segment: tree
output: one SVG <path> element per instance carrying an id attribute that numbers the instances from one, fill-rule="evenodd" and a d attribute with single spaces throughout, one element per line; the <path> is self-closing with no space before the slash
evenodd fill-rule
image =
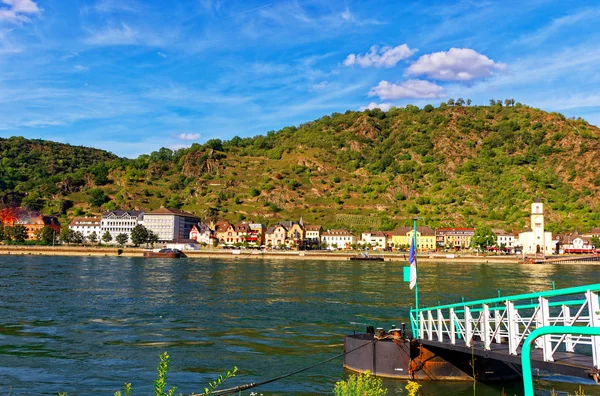
<path id="1" fill-rule="evenodd" d="M 123 246 L 126 244 L 129 238 L 127 234 L 123 233 L 121 233 L 117 235 L 115 239 L 118 245 L 122 247 Z"/>
<path id="2" fill-rule="evenodd" d="M 98 236 L 96 232 L 97 231 L 93 231 L 88 237 L 88 241 L 93 244 L 97 243 L 98 241 Z"/>
<path id="3" fill-rule="evenodd" d="M 132 229 L 131 234 L 131 240 L 134 245 L 134 246 L 138 246 L 148 241 L 149 233 L 147 228 L 140 224 L 138 224 Z"/>
<path id="4" fill-rule="evenodd" d="M 592 236 L 590 240 L 591 244 L 597 249 L 600 249 L 600 237 L 596 236 Z"/>
<path id="5" fill-rule="evenodd" d="M 90 198 L 89 196 L 88 202 L 90 205 L 99 207 L 105 203 L 109 200 L 102 189 L 96 188 L 89 190 Z"/>
<path id="6" fill-rule="evenodd" d="M 490 106 L 494 106 L 496 105 L 496 101 L 493 99 L 491 99 L 489 100 Z"/>
<path id="7" fill-rule="evenodd" d="M 455 103 L 458 106 L 463 106 L 465 104 L 465 100 L 462 98 L 458 98 Z"/>
<path id="8" fill-rule="evenodd" d="M 490 227 L 486 225 L 476 227 L 474 234 L 472 238 L 472 246 L 480 249 L 485 250 L 489 246 L 495 246 L 496 244 L 497 238 Z"/>
<path id="9" fill-rule="evenodd" d="M 108 166 L 104 163 L 100 163 L 92 167 L 90 171 L 93 177 L 93 180 L 96 185 L 104 185 L 108 183 L 109 181 L 107 176 L 108 176 L 109 171 Z"/>
<path id="10" fill-rule="evenodd" d="M 40 241 L 44 244 L 48 245 L 53 244 L 55 236 L 55 231 L 50 227 L 45 226 L 47 227 L 42 228 L 42 229 L 39 236 Z"/>
<path id="11" fill-rule="evenodd" d="M 40 211 L 44 206 L 44 202 L 40 196 L 38 192 L 31 192 L 22 200 L 21 205 L 29 209 L 36 211 Z"/>
<path id="12" fill-rule="evenodd" d="M 102 236 L 102 238 L 101 238 L 103 242 L 108 244 L 109 243 L 113 240 L 112 236 L 109 231 L 106 231 Z"/>
<path id="13" fill-rule="evenodd" d="M 24 241 L 27 237 L 27 233 L 25 227 L 22 225 L 16 225 L 12 227 L 12 238 L 15 242 L 20 243 L 24 242 Z"/>
<path id="14" fill-rule="evenodd" d="M 450 106 L 454 106 L 455 104 L 455 103 L 454 99 L 450 98 L 449 100 L 448 98 L 447 104 Z"/>
<path id="15" fill-rule="evenodd" d="M 467 99 L 466 102 L 467 106 L 470 106 L 472 102 L 471 99 Z"/>
<path id="16" fill-rule="evenodd" d="M 65 243 L 69 244 L 72 242 L 74 235 L 74 231 L 68 228 L 69 227 L 65 227 L 61 229 L 60 235 L 60 239 L 63 244 Z"/>
<path id="17" fill-rule="evenodd" d="M 81 244 L 83 243 L 85 238 L 83 234 L 79 231 L 77 231 L 73 233 L 71 241 L 76 244 Z"/>
<path id="18" fill-rule="evenodd" d="M 0 241 L 2 241 L 6 239 L 7 235 L 5 231 L 5 230 L 4 226 L 0 225 Z"/>
<path id="19" fill-rule="evenodd" d="M 158 234 L 157 234 L 152 231 L 148 231 L 147 243 L 151 244 L 152 247 L 153 245 L 159 241 L 159 237 Z"/>

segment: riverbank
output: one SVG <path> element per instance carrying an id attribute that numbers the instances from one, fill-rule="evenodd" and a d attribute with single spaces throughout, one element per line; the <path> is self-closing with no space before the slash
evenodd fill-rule
<path id="1" fill-rule="evenodd" d="M 185 253 L 188 258 L 226 258 L 239 259 L 243 258 L 262 259 L 307 260 L 331 260 L 346 261 L 360 253 L 356 252 L 303 251 L 270 251 L 266 252 L 251 250 L 204 249 L 202 250 L 186 250 Z M 89 247 L 63 246 L 0 246 L 0 255 L 35 255 L 58 256 L 91 256 L 95 257 L 106 256 L 143 257 L 143 248 Z M 518 264 L 521 258 L 517 256 L 491 256 L 457 255 L 451 258 L 445 254 L 425 254 L 417 256 L 420 262 L 477 263 L 495 263 Z M 404 252 L 392 253 L 386 252 L 383 256 L 385 261 L 407 262 L 408 254 Z M 380 256 L 380 253 L 373 253 L 373 256 Z"/>

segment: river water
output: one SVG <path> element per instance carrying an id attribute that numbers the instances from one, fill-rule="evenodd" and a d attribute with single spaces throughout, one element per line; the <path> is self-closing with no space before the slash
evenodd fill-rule
<path id="1" fill-rule="evenodd" d="M 178 386 L 176 395 L 202 391 L 207 383 L 234 366 L 239 368 L 238 375 L 226 382 L 226 387 L 261 381 L 297 370 L 343 353 L 343 335 L 365 328 L 349 322 L 362 323 L 386 328 L 408 321 L 408 313 L 415 296 L 402 281 L 402 264 L 397 262 L 301 261 L 222 259 L 166 259 L 16 256 L 2 256 L 0 261 L 0 393 L 16 395 L 68 393 L 72 395 L 111 395 L 126 382 L 132 382 L 134 395 L 152 394 L 159 353 L 167 351 L 171 357 L 167 383 Z M 547 290 L 555 280 L 557 288 L 600 282 L 600 271 L 592 265 L 534 265 L 421 263 L 419 269 L 420 304 L 431 305 L 497 296 L 498 290 L 504 295 Z M 331 393 L 335 383 L 345 376 L 341 359 L 255 390 L 265 395 L 286 394 L 309 395 Z M 444 382 L 424 385 L 426 395 L 500 395 L 503 389 L 508 394 L 521 394 L 519 382 L 495 386 L 467 383 Z M 385 384 L 391 394 L 403 394 L 404 382 L 387 380 Z M 575 390 L 573 384 L 559 385 L 542 381 L 539 387 Z"/>

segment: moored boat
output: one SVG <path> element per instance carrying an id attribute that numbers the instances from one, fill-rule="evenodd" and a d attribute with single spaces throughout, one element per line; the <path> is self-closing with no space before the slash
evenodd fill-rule
<path id="1" fill-rule="evenodd" d="M 358 255 L 350 257 L 350 260 L 357 261 L 384 261 L 384 258 L 381 256 L 371 256 L 367 254 L 369 253 L 363 252 L 359 255 Z"/>
<path id="2" fill-rule="evenodd" d="M 176 249 L 172 249 L 164 248 L 166 249 L 161 249 L 157 251 L 151 250 L 145 250 L 143 253 L 143 257 L 150 258 L 179 258 L 183 256 L 183 254 L 180 250 Z"/>
<path id="3" fill-rule="evenodd" d="M 344 336 L 344 368 L 351 371 L 362 373 L 368 371 L 376 376 L 399 379 L 424 380 L 454 380 L 471 381 L 475 378 L 482 381 L 495 381 L 519 378 L 519 373 L 504 362 L 480 357 L 474 358 L 471 353 L 465 353 L 423 345 L 408 332 L 403 329 L 394 328 L 386 332 L 380 328 L 376 330 L 371 327 L 364 333 Z"/>

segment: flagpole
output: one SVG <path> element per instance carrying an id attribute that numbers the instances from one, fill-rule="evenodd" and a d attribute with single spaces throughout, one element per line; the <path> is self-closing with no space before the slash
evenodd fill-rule
<path id="1" fill-rule="evenodd" d="M 415 255 L 414 257 L 416 273 L 417 273 L 415 287 L 416 322 L 417 340 L 419 337 L 419 311 L 418 288 L 418 273 L 417 250 L 418 252 L 417 243 L 417 218 L 413 218 L 413 241 L 415 248 Z"/>

